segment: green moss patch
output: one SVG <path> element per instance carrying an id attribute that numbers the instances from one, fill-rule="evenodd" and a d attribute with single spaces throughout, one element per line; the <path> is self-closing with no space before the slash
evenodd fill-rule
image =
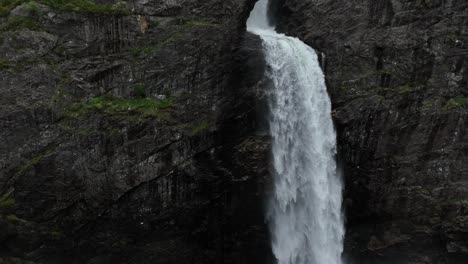
<path id="1" fill-rule="evenodd" d="M 450 34 L 446 36 L 452 41 L 460 40 L 463 41 L 468 41 L 468 35 L 464 34 Z"/>
<path id="2" fill-rule="evenodd" d="M 415 87 L 414 87 L 410 85 L 403 85 L 405 86 L 400 86 L 399 89 L 398 88 L 400 94 L 407 93 L 411 92 L 415 90 Z"/>
<path id="3" fill-rule="evenodd" d="M 29 11 L 31 15 L 41 15 L 41 12 L 38 6 L 36 1 L 26 0 L 0 0 L 0 17 L 4 17 L 8 16 L 13 9 L 18 6 L 24 3 L 27 3 L 26 7 L 28 11 Z"/>
<path id="4" fill-rule="evenodd" d="M 54 227 L 49 233 L 49 235 L 50 235 L 52 239 L 57 240 L 61 239 L 65 236 L 64 235 L 63 231 L 59 228 L 58 227 Z"/>
<path id="5" fill-rule="evenodd" d="M 88 103 L 73 106 L 68 112 L 68 117 L 77 118 L 96 111 L 105 113 L 105 114 L 117 117 L 125 118 L 138 117 L 153 117 L 167 119 L 168 117 L 165 110 L 173 105 L 173 101 L 171 98 L 158 100 L 159 99 L 143 98 L 126 99 L 111 97 L 113 96 L 100 96 L 91 99 Z"/>
<path id="6" fill-rule="evenodd" d="M 8 16 L 11 11 L 12 10 L 17 6 L 28 1 L 22 0 L 0 0 L 0 17 L 3 17 Z"/>
<path id="7" fill-rule="evenodd" d="M 123 8 L 108 4 L 99 4 L 94 1 L 90 0 L 41 0 L 41 2 L 47 5 L 53 9 L 60 11 L 70 11 L 81 12 L 98 13 L 121 14 L 129 14 L 128 10 Z"/>
<path id="8" fill-rule="evenodd" d="M 435 101 L 433 100 L 426 100 L 422 102 L 421 110 L 425 111 L 434 109 L 435 107 Z"/>
<path id="9" fill-rule="evenodd" d="M 20 220 L 17 216 L 13 214 L 8 214 L 10 215 L 7 215 L 3 218 L 6 220 L 10 222 L 11 222 L 15 223 L 20 221 Z"/>
<path id="10" fill-rule="evenodd" d="M 39 30 L 40 26 L 39 25 L 35 19 L 28 17 L 24 17 L 17 16 L 13 17 L 10 17 L 8 21 L 5 23 L 0 25 L 0 31 L 12 31 L 22 29 Z"/>
<path id="11" fill-rule="evenodd" d="M 12 192 L 8 192 L 1 196 L 0 197 L 0 207 L 2 207 L 11 206 L 15 204 L 15 200 L 12 194 Z"/>
<path id="12" fill-rule="evenodd" d="M 0 59 L 0 69 L 9 69 L 7 68 L 11 67 L 11 63 L 10 62 L 6 60 Z"/>
<path id="13" fill-rule="evenodd" d="M 140 55 L 151 54 L 155 48 L 153 47 L 149 47 L 150 46 L 146 47 L 140 47 L 132 48 L 131 47 L 130 52 L 133 57 L 139 57 Z"/>
<path id="14" fill-rule="evenodd" d="M 141 56 L 146 56 L 157 53 L 160 50 L 165 46 L 177 39 L 183 35 L 184 31 L 195 26 L 210 25 L 209 21 L 202 19 L 190 19 L 192 20 L 187 20 L 183 22 L 183 24 L 179 26 L 177 30 L 176 30 L 158 43 L 146 46 L 140 47 L 136 47 L 129 49 L 130 53 L 133 57 L 137 58 Z"/>
<path id="15" fill-rule="evenodd" d="M 36 165 L 45 158 L 45 157 L 53 152 L 55 148 L 53 149 L 49 149 L 42 152 L 36 155 L 25 163 L 25 164 L 21 166 L 15 174 L 16 177 L 23 175 L 26 172 L 31 168 Z"/>
<path id="16" fill-rule="evenodd" d="M 191 129 L 192 135 L 194 135 L 202 133 L 208 130 L 211 126 L 210 122 L 209 122 L 205 120 L 197 123 L 195 123 L 193 124 Z"/>
<path id="17" fill-rule="evenodd" d="M 462 107 L 468 105 L 468 98 L 466 97 L 455 97 L 457 98 L 452 98 L 448 100 L 444 108 L 449 109 L 453 108 Z"/>
<path id="18" fill-rule="evenodd" d="M 200 18 L 194 18 L 196 19 L 191 19 L 186 21 L 185 25 L 191 26 L 198 25 L 208 25 L 212 24 L 206 19 Z"/>

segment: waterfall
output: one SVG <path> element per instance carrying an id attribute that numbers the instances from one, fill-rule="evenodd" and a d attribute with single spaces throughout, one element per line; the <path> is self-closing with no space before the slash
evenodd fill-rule
<path id="1" fill-rule="evenodd" d="M 263 48 L 267 65 L 266 77 L 272 81 L 270 101 L 270 131 L 272 138 L 273 174 L 273 188 L 269 203 L 267 217 L 272 238 L 272 250 L 279 264 L 342 264 L 341 256 L 343 249 L 344 226 L 341 207 L 342 201 L 342 182 L 337 172 L 336 157 L 336 135 L 331 117 L 331 103 L 327 92 L 323 73 L 314 50 L 299 40 L 276 32 L 274 26 L 270 25 L 267 18 L 268 0 L 258 0 L 247 22 L 248 31 L 260 36 L 263 42 Z"/>

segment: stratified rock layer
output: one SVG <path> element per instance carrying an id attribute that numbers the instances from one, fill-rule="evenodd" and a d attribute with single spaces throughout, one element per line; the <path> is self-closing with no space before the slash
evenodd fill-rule
<path id="1" fill-rule="evenodd" d="M 468 256 L 468 125 L 468 5 L 465 1 L 357 0 L 347 1 L 325 0 L 278 0 L 276 4 L 281 30 L 299 37 L 321 52 L 330 93 L 334 102 L 334 114 L 339 135 L 340 156 L 346 181 L 346 212 L 348 221 L 347 254 L 357 263 L 465 263 Z"/>
<path id="2" fill-rule="evenodd" d="M 61 7 L 61 1 L 40 1 L 5 7 L 0 18 L 0 126 L 0 262 L 27 260 L 46 263 L 261 263 L 269 253 L 268 237 L 263 218 L 263 192 L 268 173 L 269 139 L 256 134 L 257 84 L 262 77 L 263 65 L 258 38 L 245 34 L 245 22 L 254 2 L 249 0 L 147 1 L 124 2 L 100 1 L 94 5 L 81 6 L 77 0 Z"/>

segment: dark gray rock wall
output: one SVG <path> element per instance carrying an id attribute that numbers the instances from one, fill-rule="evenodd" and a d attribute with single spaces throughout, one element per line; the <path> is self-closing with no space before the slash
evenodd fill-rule
<path id="1" fill-rule="evenodd" d="M 262 85 L 263 62 L 258 38 L 244 34 L 246 20 L 254 0 L 171 0 L 115 2 L 104 0 L 95 5 L 53 5 L 48 0 L 0 7 L 0 262 L 28 261 L 48 263 L 272 263 L 263 213 L 264 191 L 268 185 L 269 139 L 257 132 L 261 121 L 257 116 L 264 111 Z M 468 252 L 468 137 L 466 133 L 468 93 L 468 6 L 465 1 L 367 0 L 274 0 L 272 12 L 280 30 L 299 37 L 320 52 L 333 102 L 342 164 L 346 180 L 347 256 L 356 263 L 465 263 Z"/>
<path id="2" fill-rule="evenodd" d="M 6 15 L 0 18 L 0 137 L 0 263 L 26 260 L 43 263 L 260 263 L 269 255 L 268 236 L 263 218 L 263 192 L 268 173 L 268 138 L 256 135 L 257 82 L 262 78 L 263 68 L 258 39 L 252 36 L 244 36 L 245 22 L 254 2 L 249 0 L 207 0 L 145 1 L 136 0 L 119 3 L 99 1 L 93 6 L 50 5 L 51 1 L 39 1 L 6 8 Z"/>
<path id="3" fill-rule="evenodd" d="M 367 0 L 363 1 L 315 0 L 281 0 L 279 4 L 279 28 L 291 35 L 297 36 L 322 53 L 329 89 L 334 105 L 334 115 L 339 136 L 340 155 L 343 165 L 346 182 L 346 209 L 348 231 L 346 245 L 347 254 L 358 263 L 465 263 L 468 255 L 468 136 L 466 132 L 468 125 L 468 4 L 464 1 Z"/>

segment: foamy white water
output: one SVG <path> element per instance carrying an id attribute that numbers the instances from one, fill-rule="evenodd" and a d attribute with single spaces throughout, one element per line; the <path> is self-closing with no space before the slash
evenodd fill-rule
<path id="1" fill-rule="evenodd" d="M 267 14 L 268 0 L 259 0 L 251 14 L 247 24 L 247 30 L 262 37 L 264 51 L 268 68 L 266 74 L 273 84 L 270 100 L 270 131 L 272 138 L 272 146 L 274 177 L 274 190 L 270 198 L 269 211 L 267 216 L 272 236 L 272 250 L 279 264 L 342 264 L 342 258 L 344 230 L 342 211 L 342 182 L 337 172 L 336 159 L 336 135 L 331 116 L 331 103 L 327 92 L 323 73 L 320 67 L 316 52 L 297 38 L 293 38 L 276 32 L 273 26 L 268 23 Z"/>

